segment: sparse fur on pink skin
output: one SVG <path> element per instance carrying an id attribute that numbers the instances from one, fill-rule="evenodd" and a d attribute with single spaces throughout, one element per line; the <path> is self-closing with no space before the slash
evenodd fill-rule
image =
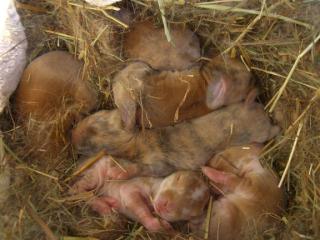
<path id="1" fill-rule="evenodd" d="M 279 131 L 279 127 L 272 125 L 269 118 L 264 111 L 263 106 L 253 101 L 254 93 L 251 93 L 245 102 L 233 104 L 201 117 L 187 121 L 177 125 L 160 129 L 153 129 L 142 131 L 129 131 L 124 128 L 121 120 L 121 116 L 118 110 L 106 111 L 100 111 L 88 117 L 78 124 L 73 133 L 73 142 L 80 153 L 91 155 L 103 149 L 115 158 L 126 159 L 139 166 L 139 172 L 140 176 L 165 176 L 171 173 L 175 170 L 195 170 L 207 163 L 214 153 L 228 146 L 246 144 L 251 142 L 263 143 L 277 135 Z"/>
<path id="2" fill-rule="evenodd" d="M 138 174 L 138 168 L 137 164 L 119 159 L 114 159 L 110 156 L 104 156 L 98 160 L 95 164 L 85 171 L 76 182 L 75 182 L 70 190 L 70 193 L 76 193 L 88 191 L 98 189 L 104 185 L 105 181 L 110 180 L 125 180 L 130 178 Z M 83 163 L 78 166 L 78 170 L 86 162 L 85 160 Z"/>
<path id="3" fill-rule="evenodd" d="M 259 157 L 262 147 L 255 145 L 245 145 L 247 146 L 231 147 L 216 155 L 208 164 L 208 166 L 202 168 L 203 173 L 212 181 L 213 189 L 220 197 L 213 203 L 209 231 L 209 237 L 217 237 L 222 240 L 229 240 L 238 239 L 246 236 L 254 231 L 259 232 L 264 231 L 278 223 L 284 209 L 284 194 L 283 190 L 277 187 L 278 179 L 274 173 L 270 170 L 262 167 L 259 161 Z M 201 235 L 198 224 L 194 231 Z"/>
<path id="4" fill-rule="evenodd" d="M 116 75 L 113 81 L 113 91 L 115 103 L 119 110 L 123 121 L 127 129 L 132 129 L 136 124 L 146 128 L 153 128 L 170 126 L 186 120 L 202 116 L 218 108 L 243 100 L 252 88 L 251 74 L 246 69 L 244 65 L 238 61 L 227 58 L 220 57 L 216 57 L 204 64 L 198 63 L 191 67 L 184 70 L 157 71 L 151 68 L 147 63 L 141 62 L 134 62 L 130 63 Z"/>
<path id="5" fill-rule="evenodd" d="M 159 231 L 164 230 L 169 231 L 173 230 L 169 222 L 189 220 L 203 215 L 205 206 L 206 206 L 209 198 L 209 188 L 198 173 L 190 171 L 178 171 L 165 178 L 139 177 L 125 181 L 113 182 L 104 181 L 102 186 L 97 189 L 99 195 L 88 203 L 93 209 L 102 215 L 110 214 L 112 208 L 132 219 L 141 223 L 150 231 Z M 161 205 L 163 201 L 168 203 L 168 208 L 163 210 Z M 78 186 L 73 193 L 78 192 L 80 188 Z M 153 213 L 154 211 L 160 218 L 159 220 Z"/>

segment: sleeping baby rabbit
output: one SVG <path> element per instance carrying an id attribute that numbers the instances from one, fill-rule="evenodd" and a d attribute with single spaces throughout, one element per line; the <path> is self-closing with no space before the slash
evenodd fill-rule
<path id="1" fill-rule="evenodd" d="M 264 110 L 262 105 L 254 102 L 255 94 L 252 92 L 247 98 L 245 102 L 237 103 L 225 107 L 201 117 L 172 126 L 160 129 L 153 129 L 142 131 L 132 130 L 130 131 L 126 130 L 121 119 L 120 113 L 117 109 L 109 111 L 100 111 L 82 120 L 73 131 L 72 136 L 73 143 L 80 153 L 90 156 L 103 149 L 109 154 L 117 158 L 125 158 L 139 165 L 141 175 L 150 176 L 165 176 L 171 173 L 176 169 L 194 170 L 205 164 L 212 156 L 216 152 L 223 149 L 228 146 L 245 144 L 255 142 L 262 143 L 274 137 L 279 131 L 278 127 L 272 125 Z"/>
<path id="2" fill-rule="evenodd" d="M 127 129 L 132 129 L 137 124 L 147 128 L 169 126 L 184 120 L 202 116 L 210 112 L 223 106 L 243 100 L 252 88 L 251 76 L 243 64 L 236 60 L 220 57 L 216 57 L 209 62 L 203 65 L 198 64 L 185 70 L 177 71 L 157 71 L 153 69 L 147 64 L 143 62 L 137 62 L 131 63 L 117 74 L 113 81 L 113 90 L 115 103 L 119 110 L 122 118 Z"/>
<path id="3" fill-rule="evenodd" d="M 57 154 L 65 147 L 66 141 L 67 131 L 71 129 L 74 121 L 78 121 L 86 114 L 96 107 L 97 101 L 97 94 L 89 85 L 83 70 L 83 63 L 77 59 L 70 53 L 63 51 L 53 51 L 42 55 L 33 60 L 26 68 L 23 73 L 14 98 L 16 115 L 18 122 L 25 126 L 28 135 L 28 139 L 30 143 L 44 150 L 43 152 Z"/>
<path id="4" fill-rule="evenodd" d="M 184 221 L 199 217 L 203 215 L 205 206 L 207 205 L 209 197 L 209 189 L 207 185 L 203 180 L 198 173 L 190 171 L 178 171 L 164 178 L 146 177 L 139 177 L 121 181 L 108 181 L 106 177 L 108 169 L 104 166 L 102 161 L 98 161 L 92 168 L 99 171 L 95 173 L 100 176 L 98 184 L 85 190 L 97 189 L 99 196 L 89 201 L 89 205 L 96 211 L 102 215 L 110 214 L 112 208 L 132 219 L 141 223 L 150 231 L 173 230 L 168 222 Z M 77 183 L 71 187 L 71 193 L 76 193 L 80 192 L 79 183 Z M 105 160 L 111 159 L 108 155 Z M 161 218 L 159 219 L 155 216 L 157 215 Z M 86 172 L 84 174 L 89 175 Z"/>
<path id="5" fill-rule="evenodd" d="M 245 145 L 243 146 L 231 147 L 213 157 L 208 164 L 208 167 L 203 167 L 203 172 L 211 180 L 215 192 L 219 195 L 217 200 L 213 201 L 209 229 L 209 239 L 217 238 L 223 240 L 246 239 L 251 234 L 258 232 L 262 232 L 269 229 L 278 223 L 284 208 L 284 191 L 278 187 L 278 178 L 272 170 L 262 167 L 259 161 L 259 155 L 263 146 L 255 145 Z M 199 226 L 197 226 L 194 231 L 201 235 L 199 231 Z"/>

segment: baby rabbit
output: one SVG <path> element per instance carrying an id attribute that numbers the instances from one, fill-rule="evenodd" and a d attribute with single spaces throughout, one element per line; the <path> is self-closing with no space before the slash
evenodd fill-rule
<path id="1" fill-rule="evenodd" d="M 163 28 L 158 28 L 150 21 L 145 21 L 132 24 L 131 31 L 125 34 L 123 46 L 125 53 L 129 59 L 143 61 L 149 64 L 152 68 L 162 70 L 181 70 L 189 68 L 200 56 L 200 45 L 197 36 L 190 30 L 179 25 L 171 25 L 170 34 L 172 39 L 171 43 L 167 41 Z"/>
<path id="2" fill-rule="evenodd" d="M 17 111 L 19 118 L 25 118 L 31 115 L 31 117 L 37 120 L 42 121 L 50 119 L 65 105 L 78 105 L 79 111 L 84 113 L 88 112 L 94 108 L 97 100 L 96 94 L 87 84 L 83 79 L 83 63 L 77 60 L 69 53 L 61 51 L 52 51 L 41 56 L 32 61 L 27 67 L 24 72 L 20 83 L 17 90 L 15 100 Z"/>
<path id="3" fill-rule="evenodd" d="M 223 149 L 227 146 L 234 145 L 244 144 L 253 142 L 262 143 L 272 138 L 279 132 L 279 128 L 271 124 L 269 119 L 265 113 L 262 105 L 254 102 L 255 95 L 252 91 L 244 102 L 232 104 L 226 107 L 196 119 L 160 129 L 153 129 L 142 131 L 127 131 L 123 126 L 120 114 L 118 110 L 105 111 L 100 111 L 88 117 L 79 123 L 72 133 L 72 141 L 79 152 L 89 156 L 103 149 L 105 149 L 112 156 L 120 158 L 126 158 L 140 165 L 141 169 L 140 174 L 148 176 L 165 176 L 171 173 L 176 169 L 194 170 L 206 163 L 216 151 Z"/>
<path id="4" fill-rule="evenodd" d="M 93 209 L 103 215 L 110 213 L 112 208 L 132 219 L 139 222 L 145 226 L 148 231 L 172 230 L 169 222 L 189 220 L 203 215 L 205 206 L 207 205 L 209 198 L 209 189 L 207 185 L 197 173 L 190 171 L 178 171 L 165 178 L 139 177 L 124 181 L 104 181 L 102 186 L 98 192 L 99 196 L 89 202 Z M 161 218 L 159 219 L 155 216 L 153 212 Z"/>
<path id="5" fill-rule="evenodd" d="M 213 203 L 209 231 L 209 239 L 216 238 L 222 240 L 247 239 L 246 236 L 255 232 L 265 231 L 278 221 L 277 216 L 281 216 L 284 205 L 284 192 L 277 185 L 279 180 L 271 170 L 262 167 L 259 161 L 259 157 L 262 147 L 257 145 L 248 145 L 229 148 L 213 157 L 207 165 L 211 167 L 203 167 L 203 172 L 211 180 L 216 193 L 220 195 Z M 199 226 L 194 230 L 199 232 Z"/>
<path id="6" fill-rule="evenodd" d="M 32 134 L 36 138 L 40 138 L 41 144 L 49 134 L 51 139 L 47 146 L 50 147 L 60 140 L 60 135 L 55 135 L 55 127 L 59 124 L 60 132 L 65 133 L 67 129 L 70 129 L 74 120 L 79 120 L 82 116 L 82 114 L 86 114 L 96 106 L 97 100 L 97 95 L 87 84 L 83 78 L 83 63 L 77 60 L 69 53 L 61 51 L 54 51 L 45 54 L 37 58 L 30 63 L 24 71 L 14 99 L 16 113 L 18 120 L 24 124 L 28 123 L 27 119 L 31 119 L 35 122 L 39 123 L 34 134 L 28 133 L 30 138 Z M 46 127 L 39 135 L 39 124 L 44 124 L 53 128 L 51 133 Z"/>
<path id="7" fill-rule="evenodd" d="M 147 128 L 168 126 L 184 120 L 202 116 L 222 106 L 241 101 L 247 96 L 248 92 L 252 89 L 251 76 L 243 64 L 235 60 L 220 57 L 216 57 L 202 67 L 197 65 L 182 71 L 156 71 L 143 62 L 135 62 L 130 64 L 116 75 L 114 79 L 113 88 L 115 103 L 119 110 L 122 118 L 127 129 L 131 129 L 136 125 L 136 121 L 140 125 Z"/>

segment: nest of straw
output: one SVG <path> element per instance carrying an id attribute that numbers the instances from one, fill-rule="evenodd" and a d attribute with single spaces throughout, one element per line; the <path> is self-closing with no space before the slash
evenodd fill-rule
<path id="1" fill-rule="evenodd" d="M 203 55 L 223 53 L 240 58 L 250 70 L 256 79 L 260 89 L 260 99 L 266 106 L 266 110 L 282 128 L 282 134 L 267 145 L 262 160 L 265 165 L 274 168 L 282 178 L 281 184 L 285 186 L 288 198 L 288 207 L 282 219 L 283 226 L 280 232 L 255 236 L 254 239 L 320 239 L 320 111 L 319 107 L 320 87 L 320 47 L 317 43 L 320 37 L 320 4 L 315 0 L 290 2 L 281 0 L 263 1 L 218 1 L 207 3 L 196 1 L 178 1 L 167 7 L 155 1 L 142 0 L 122 1 L 114 7 L 99 8 L 86 5 L 80 0 L 31 0 L 18 3 L 29 40 L 29 60 L 45 52 L 56 49 L 66 50 L 74 54 L 85 62 L 85 69 L 100 95 L 100 108 L 113 107 L 109 81 L 112 77 L 125 63 L 125 57 L 122 52 L 121 40 L 127 26 L 114 17 L 117 8 L 129 9 L 136 20 L 153 19 L 156 23 L 169 26 L 171 22 L 183 23 L 197 33 L 201 42 Z M 1 117 L 0 121 L 4 141 L 0 143 L 5 152 L 5 158 L 10 170 L 11 181 L 9 198 L 0 210 L 0 239 L 59 239 L 81 239 L 85 236 L 108 239 L 167 239 L 165 235 L 150 235 L 138 224 L 118 216 L 103 218 L 96 215 L 86 206 L 84 200 L 72 199 L 66 195 L 67 185 L 66 179 L 71 173 L 77 161 L 73 153 L 71 146 L 67 145 L 57 156 L 50 156 L 42 152 L 40 148 L 29 143 L 28 136 L 14 120 L 9 106 Z M 188 239 L 186 226 L 177 226 L 186 233 L 177 238 Z M 167 34 L 170 38 L 170 26 Z M 84 199 L 90 198 L 89 194 Z"/>

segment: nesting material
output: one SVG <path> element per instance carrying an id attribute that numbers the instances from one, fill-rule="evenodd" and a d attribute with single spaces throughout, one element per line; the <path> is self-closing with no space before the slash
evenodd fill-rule
<path id="1" fill-rule="evenodd" d="M 0 134 L 0 204 L 4 204 L 8 198 L 9 197 L 10 179 L 10 168 L 9 168 L 7 160 L 8 160 L 4 150 L 4 145 L 2 137 L 2 134 Z"/>
<path id="2" fill-rule="evenodd" d="M 242 61 L 255 77 L 260 88 L 260 100 L 266 105 L 266 109 L 282 129 L 281 135 L 267 145 L 263 154 L 262 165 L 273 168 L 281 177 L 288 164 L 288 170 L 284 176 L 283 186 L 287 192 L 288 205 L 280 231 L 269 230 L 255 237 L 260 238 L 265 237 L 277 239 L 319 239 L 320 235 L 319 187 L 320 183 L 319 145 L 320 113 L 319 109 L 320 85 L 319 50 L 314 46 L 320 30 L 319 5 L 317 1 L 228 1 L 193 3 L 197 1 L 186 2 L 184 6 L 174 5 L 164 8 L 164 17 L 170 29 L 170 23 L 182 23 L 195 32 L 201 43 L 201 56 L 206 57 L 206 53 L 217 54 L 223 52 Z M 1 129 L 4 133 L 4 140 L 8 147 L 5 152 L 13 157 L 10 165 L 13 173 L 9 201 L 1 209 L 0 220 L 3 224 L 5 236 L 27 239 L 42 239 L 46 237 L 45 229 L 49 228 L 58 237 L 88 236 L 109 239 L 141 238 L 166 239 L 166 234 L 150 235 L 139 225 L 117 216 L 102 218 L 91 212 L 83 202 L 93 197 L 89 194 L 73 197 L 67 195 L 68 186 L 64 179 L 70 177 L 75 161 L 69 147 L 67 153 L 54 158 L 36 154 L 38 150 L 36 146 L 26 146 L 27 140 L 19 124 L 13 121 L 8 107 L 0 120 Z M 35 12 L 26 8 L 20 9 L 27 28 L 34 28 L 34 22 L 28 21 L 34 15 L 56 19 L 48 26 L 39 29 L 46 35 L 41 42 L 30 49 L 32 58 L 39 53 L 61 48 L 74 54 L 84 61 L 84 67 L 89 75 L 88 79 L 95 84 L 100 93 L 101 108 L 114 107 L 110 92 L 110 80 L 126 63 L 121 39 L 128 30 L 115 19 L 110 18 L 116 11 L 111 8 L 102 8 L 86 5 L 81 1 L 40 0 L 27 2 L 30 6 L 45 9 L 46 13 Z M 116 7 L 133 11 L 134 19 L 141 21 L 150 19 L 160 27 L 162 23 L 162 15 L 155 1 L 120 1 Z M 25 210 L 26 203 L 46 225 L 39 225 Z M 188 227 L 179 225 L 175 227 L 188 234 Z M 180 239 L 187 239 L 191 236 L 183 235 Z M 298 57 L 309 46 L 303 57 Z M 290 164 L 288 160 L 291 152 L 293 152 Z M 298 135 L 298 124 L 302 127 Z M 295 145 L 294 139 L 298 136 Z M 269 110 L 274 105 L 273 111 Z"/>

